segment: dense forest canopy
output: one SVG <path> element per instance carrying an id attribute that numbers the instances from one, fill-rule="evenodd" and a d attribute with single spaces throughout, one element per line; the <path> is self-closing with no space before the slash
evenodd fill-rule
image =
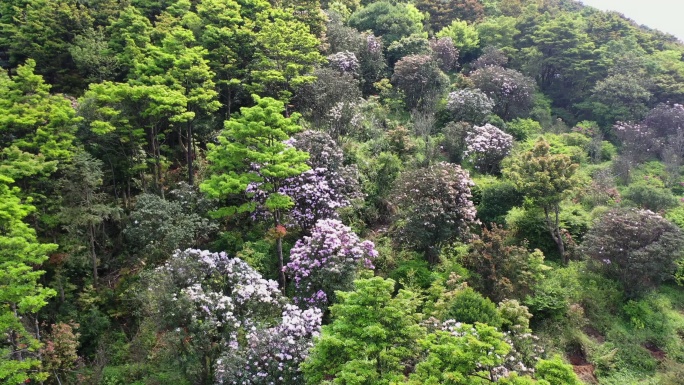
<path id="1" fill-rule="evenodd" d="M 619 13 L 599 11 L 572 0 L 282 0 L 3 0 L 0 9 L 0 382 L 10 384 L 454 384 L 684 384 L 684 45 L 673 36 L 637 24 Z"/>

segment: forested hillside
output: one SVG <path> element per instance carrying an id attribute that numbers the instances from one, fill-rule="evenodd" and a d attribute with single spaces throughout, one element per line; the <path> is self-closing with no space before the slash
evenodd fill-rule
<path id="1" fill-rule="evenodd" d="M 0 12 L 0 384 L 200 385 L 211 384 L 477 385 L 684 384 L 684 45 L 673 36 L 639 25 L 617 13 L 599 11 L 572 0 L 281 0 L 2 0 Z"/>

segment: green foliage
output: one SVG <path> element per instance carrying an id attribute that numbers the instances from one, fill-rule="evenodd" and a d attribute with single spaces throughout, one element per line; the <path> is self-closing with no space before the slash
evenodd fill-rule
<path id="1" fill-rule="evenodd" d="M 423 29 L 423 14 L 411 4 L 403 3 L 393 3 L 386 1 L 378 1 L 370 4 L 358 10 L 352 14 L 349 20 L 349 25 L 361 31 L 371 30 L 377 36 L 381 36 L 386 47 L 388 47 L 394 42 L 399 40 L 403 37 L 422 33 Z"/>
<path id="2" fill-rule="evenodd" d="M 287 118 L 283 116 L 284 104 L 272 98 L 260 98 L 254 95 L 257 105 L 247 108 L 242 108 L 240 116 L 225 122 L 225 128 L 218 137 L 218 144 L 210 144 L 207 157 L 211 163 L 210 169 L 213 174 L 201 185 L 201 189 L 214 198 L 224 198 L 245 192 L 250 184 L 260 184 L 262 190 L 267 191 L 267 200 L 271 205 L 268 209 L 272 212 L 289 208 L 292 204 L 290 199 L 277 193 L 280 185 L 286 178 L 298 175 L 310 168 L 304 163 L 308 158 L 308 154 L 282 143 L 302 129 L 296 122 L 300 115 L 294 114 Z M 221 208 L 217 214 L 225 216 L 238 212 L 253 211 L 256 205 L 252 200 L 241 204 Z"/>
<path id="3" fill-rule="evenodd" d="M 660 212 L 675 208 L 680 205 L 680 200 L 668 189 L 656 187 L 650 184 L 642 183 L 638 183 L 629 186 L 622 194 L 623 197 L 633 203 L 639 208 L 656 212 Z"/>
<path id="4" fill-rule="evenodd" d="M 118 221 L 122 210 L 106 201 L 108 197 L 102 191 L 103 177 L 102 162 L 94 158 L 86 152 L 79 152 L 74 155 L 72 163 L 68 165 L 64 171 L 64 176 L 59 182 L 60 191 L 63 196 L 61 209 L 57 216 L 60 223 L 70 236 L 81 243 L 87 245 L 87 254 L 92 270 L 93 285 L 97 283 L 100 262 L 99 253 L 103 248 L 96 245 L 107 244 L 106 240 L 98 236 L 106 221 Z M 70 250 L 72 254 L 80 254 L 75 250 Z"/>
<path id="5" fill-rule="evenodd" d="M 507 123 L 505 127 L 505 131 L 513 136 L 516 140 L 520 141 L 524 141 L 537 135 L 542 132 L 542 128 L 540 123 L 532 119 L 527 118 L 523 119 L 517 118 L 512 121 Z"/>
<path id="6" fill-rule="evenodd" d="M 427 289 L 434 281 L 435 277 L 429 266 L 427 261 L 420 259 L 413 259 L 400 262 L 390 275 L 390 278 L 410 288 L 414 288 Z"/>
<path id="7" fill-rule="evenodd" d="M 450 306 L 444 315 L 444 319 L 453 319 L 459 322 L 474 324 L 477 322 L 487 324 L 494 327 L 500 327 L 503 321 L 494 303 L 471 288 L 467 287 L 455 293 L 448 306 Z"/>
<path id="8" fill-rule="evenodd" d="M 538 379 L 547 381 L 551 385 L 581 385 L 582 383 L 574 372 L 572 366 L 564 363 L 560 357 L 556 356 L 548 360 L 540 360 L 536 367 L 536 376 Z"/>
<path id="9" fill-rule="evenodd" d="M 515 184 L 519 191 L 524 191 L 527 198 L 543 209 L 548 230 L 557 246 L 561 258 L 566 258 L 563 236 L 560 229 L 560 203 L 579 182 L 574 176 L 578 167 L 568 156 L 560 154 L 551 154 L 550 145 L 542 137 L 537 140 L 533 149 L 519 154 L 511 159 L 510 163 L 504 168 L 503 173 Z"/>
<path id="10" fill-rule="evenodd" d="M 182 250 L 189 248 L 200 248 L 218 229 L 216 224 L 205 217 L 206 213 L 212 209 L 213 204 L 201 195 L 193 188 L 183 183 L 169 193 L 169 201 L 153 194 L 142 194 L 137 197 L 135 206 L 129 216 L 123 233 L 130 251 L 140 260 L 147 264 L 156 265 L 164 261 L 177 249 Z"/>
<path id="11" fill-rule="evenodd" d="M 473 325 L 462 325 L 453 332 L 438 330 L 427 335 L 425 339 L 421 341 L 422 348 L 427 352 L 426 357 L 416 366 L 407 383 L 412 385 L 427 384 L 444 384 L 465 385 L 490 383 L 486 379 L 491 369 L 503 363 L 503 357 L 509 352 L 511 347 L 502 340 L 503 335 L 493 327 L 488 325 L 478 323 Z M 468 327 L 471 331 L 465 331 Z"/>
<path id="12" fill-rule="evenodd" d="M 493 223 L 500 224 L 504 224 L 506 220 L 505 217 L 512 208 L 522 205 L 523 201 L 523 195 L 512 183 L 505 181 L 496 181 L 496 182 L 479 187 L 480 197 L 477 207 L 477 213 L 478 217 L 482 223 L 488 226 Z"/>
<path id="13" fill-rule="evenodd" d="M 312 74 L 315 65 L 320 64 L 324 61 L 318 50 L 319 41 L 309 30 L 308 26 L 296 20 L 289 13 L 274 10 L 260 14 L 256 21 L 260 27 L 255 36 L 256 49 L 255 58 L 251 66 L 249 74 L 250 80 L 248 91 L 255 93 L 268 95 L 286 101 L 290 98 L 299 87 L 315 80 Z"/>
<path id="14" fill-rule="evenodd" d="M 432 0 L 421 0 L 416 2 L 416 6 L 420 11 L 429 13 L 429 24 L 432 30 L 436 32 L 449 25 L 454 20 L 458 19 L 470 22 L 474 22 L 480 19 L 484 16 L 484 9 L 482 5 L 479 1 L 471 0 L 450 0 L 446 1 Z"/>
<path id="15" fill-rule="evenodd" d="M 46 304 L 48 299 L 56 294 L 54 290 L 45 288 L 38 282 L 44 271 L 34 269 L 33 266 L 40 266 L 47 258 L 47 254 L 55 250 L 58 245 L 38 243 L 35 230 L 22 221 L 35 208 L 21 201 L 18 195 L 20 189 L 8 187 L 15 181 L 5 176 L 0 176 L 0 289 L 0 333 L 5 336 L 0 343 L 0 380 L 8 384 L 22 384 L 29 380 L 41 381 L 46 379 L 46 373 L 40 371 L 41 367 L 39 356 L 40 342 L 32 332 L 33 327 L 28 320 Z"/>
<path id="16" fill-rule="evenodd" d="M 320 338 L 316 341 L 308 359 L 301 367 L 308 384 L 388 384 L 403 380 L 403 371 L 417 346 L 417 340 L 426 332 L 418 324 L 419 316 L 416 312 L 418 302 L 415 294 L 409 291 L 401 290 L 393 297 L 395 281 L 376 278 L 355 280 L 355 290 L 351 292 L 337 292 L 338 303 L 330 307 L 332 323 L 323 327 Z"/>
<path id="17" fill-rule="evenodd" d="M 476 26 L 480 40 L 480 44 L 483 48 L 489 46 L 499 48 L 504 52 L 510 54 L 516 51 L 515 46 L 515 38 L 520 32 L 516 27 L 516 18 L 505 16 L 499 16 L 485 19 Z"/>
<path id="18" fill-rule="evenodd" d="M 35 60 L 28 60 L 25 65 L 18 66 L 16 75 L 10 78 L 5 70 L 0 72 L 0 109 L 4 112 L 0 118 L 0 145 L 2 149 L 0 161 L 0 169 L 3 175 L 18 180 L 28 176 L 51 174 L 60 162 L 68 161 L 72 155 L 76 129 L 76 125 L 79 121 L 72 106 L 71 101 L 61 95 L 50 95 L 51 86 L 39 75 L 35 74 L 36 64 Z"/>
<path id="19" fill-rule="evenodd" d="M 465 21 L 456 19 L 435 34 L 439 38 L 448 37 L 452 39 L 455 47 L 464 55 L 473 53 L 479 46 L 480 41 L 477 29 L 469 24 Z"/>
<path id="20" fill-rule="evenodd" d="M 531 252 L 527 249 L 527 244 L 523 241 L 518 247 L 507 230 L 495 225 L 491 230 L 484 228 L 480 237 L 472 241 L 470 252 L 463 261 L 463 265 L 474 273 L 473 283 L 476 289 L 496 302 L 506 299 L 522 299 L 534 288 L 535 284 L 543 278 L 543 273 L 550 268 L 543 263 L 544 259 L 543 253 L 537 249 Z"/>

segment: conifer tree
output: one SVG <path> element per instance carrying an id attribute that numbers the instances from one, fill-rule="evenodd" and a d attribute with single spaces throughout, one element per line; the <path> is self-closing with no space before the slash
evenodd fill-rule
<path id="1" fill-rule="evenodd" d="M 235 194 L 246 194 L 254 199 L 256 190 L 266 195 L 264 200 L 252 199 L 245 203 L 221 208 L 216 213 L 221 216 L 227 216 L 242 212 L 250 212 L 256 210 L 258 202 L 263 201 L 263 207 L 270 215 L 277 231 L 281 226 L 284 212 L 293 207 L 294 203 L 290 197 L 279 192 L 284 181 L 309 169 L 307 164 L 308 154 L 284 143 L 292 135 L 302 130 L 297 123 L 300 114 L 293 114 L 289 117 L 284 117 L 284 103 L 269 97 L 261 98 L 253 94 L 256 106 L 242 109 L 238 117 L 225 122 L 225 127 L 218 138 L 218 144 L 210 144 L 207 158 L 211 163 L 210 170 L 213 174 L 199 187 L 213 197 L 226 198 Z M 283 270 L 282 236 L 277 238 L 277 247 L 281 285 L 286 285 Z"/>

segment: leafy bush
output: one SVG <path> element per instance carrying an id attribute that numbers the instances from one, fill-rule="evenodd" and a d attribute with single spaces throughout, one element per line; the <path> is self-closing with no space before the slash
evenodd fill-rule
<path id="1" fill-rule="evenodd" d="M 468 323 L 472 324 L 476 322 L 486 323 L 491 326 L 500 327 L 503 321 L 494 303 L 471 288 L 467 287 L 458 291 L 452 300 L 450 307 L 444 316 L 449 319 L 453 319 L 459 322 Z"/>
<path id="2" fill-rule="evenodd" d="M 479 203 L 477 207 L 477 213 L 478 217 L 482 223 L 488 226 L 492 223 L 505 224 L 507 214 L 512 208 L 523 204 L 523 196 L 512 183 L 505 181 L 501 181 L 496 183 L 490 184 L 482 187 L 480 193 L 481 194 Z"/>
<path id="3" fill-rule="evenodd" d="M 539 122 L 532 119 L 527 118 L 523 119 L 517 118 L 512 121 L 507 123 L 505 132 L 506 131 L 514 137 L 518 141 L 524 141 L 542 132 L 542 128 Z"/>
<path id="4" fill-rule="evenodd" d="M 539 279 L 543 278 L 543 272 L 549 268 L 543 264 L 544 257 L 540 250 L 529 251 L 525 242 L 517 246 L 508 231 L 499 226 L 495 226 L 490 230 L 484 228 L 480 237 L 472 241 L 470 252 L 463 260 L 463 265 L 474 273 L 473 281 L 476 288 L 494 301 L 499 301 L 516 298 L 521 299 L 531 291 Z"/>
<path id="5" fill-rule="evenodd" d="M 621 195 L 628 200 L 634 203 L 637 207 L 655 212 L 661 212 L 678 206 L 680 202 L 678 198 L 674 196 L 669 189 L 659 188 L 653 186 L 645 183 L 640 183 L 629 186 Z"/>

